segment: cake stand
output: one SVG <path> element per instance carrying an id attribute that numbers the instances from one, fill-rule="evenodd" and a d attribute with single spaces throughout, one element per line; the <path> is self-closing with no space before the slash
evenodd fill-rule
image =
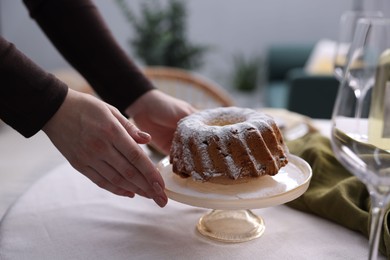
<path id="1" fill-rule="evenodd" d="M 215 240 L 234 243 L 248 241 L 259 237 L 264 233 L 265 227 L 263 219 L 259 216 L 253 213 L 251 209 L 263 208 L 283 204 L 292 200 L 300 196 L 307 190 L 312 174 L 311 168 L 307 162 L 296 156 L 292 155 L 288 155 L 289 162 L 285 167 L 281 168 L 277 175 L 273 176 L 263 176 L 249 182 L 229 185 L 195 181 L 191 178 L 182 178 L 172 172 L 172 168 L 168 157 L 161 160 L 157 166 L 165 182 L 166 192 L 169 198 L 178 202 L 193 206 L 211 209 L 212 211 L 201 217 L 196 227 L 200 234 L 208 238 Z"/>

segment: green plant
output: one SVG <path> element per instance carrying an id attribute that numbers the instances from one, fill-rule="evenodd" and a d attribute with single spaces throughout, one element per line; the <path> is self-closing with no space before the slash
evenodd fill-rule
<path id="1" fill-rule="evenodd" d="M 232 81 L 233 87 L 238 90 L 243 91 L 251 91 L 257 88 L 260 82 L 261 78 L 261 74 L 264 67 L 262 58 L 256 56 L 249 58 L 245 58 L 243 54 L 238 54 L 233 56 L 233 62 Z"/>
<path id="2" fill-rule="evenodd" d="M 187 37 L 186 14 L 186 7 L 183 1 L 175 0 L 169 0 L 165 9 L 155 1 L 148 1 L 141 4 L 140 17 L 136 16 L 129 7 L 125 0 L 115 0 L 126 19 L 132 26 L 135 34 L 134 38 L 129 41 L 130 48 L 134 48 L 135 55 L 147 65 L 155 65 L 175 67 L 186 69 L 194 69 L 199 68 L 202 64 L 202 59 L 207 47 L 205 46 L 191 44 Z"/>

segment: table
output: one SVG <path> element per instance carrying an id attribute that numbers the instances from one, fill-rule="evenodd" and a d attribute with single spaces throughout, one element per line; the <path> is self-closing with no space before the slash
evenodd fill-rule
<path id="1" fill-rule="evenodd" d="M 14 130 L 0 121 L 0 221 L 9 207 L 37 180 L 54 168 L 66 161 L 60 153 L 52 144 L 47 136 L 42 131 L 28 139 L 25 138 Z"/>
<path id="2" fill-rule="evenodd" d="M 294 210 L 283 205 L 268 208 L 252 210 L 255 214 L 260 214 L 265 220 L 266 230 L 262 237 L 248 242 L 236 244 L 227 244 L 215 242 L 202 237 L 194 229 L 199 218 L 209 210 L 189 206 L 172 201 L 162 210 L 151 201 L 138 197 L 133 199 L 118 197 L 98 188 L 82 175 L 78 173 L 67 163 L 62 161 L 59 165 L 46 173 L 26 191 L 19 198 L 7 212 L 0 223 L 0 260 L 25 259 L 366 259 L 368 240 L 361 235 L 319 217 Z M 325 124 L 321 128 L 326 134 L 326 122 L 318 121 L 318 125 Z"/>

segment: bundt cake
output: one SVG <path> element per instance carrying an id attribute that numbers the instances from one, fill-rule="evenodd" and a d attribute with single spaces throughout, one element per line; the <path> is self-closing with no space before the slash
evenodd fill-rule
<path id="1" fill-rule="evenodd" d="M 196 180 L 223 183 L 232 183 L 248 180 L 253 177 L 257 177 L 265 175 L 274 175 L 289 162 L 286 155 L 287 149 L 280 131 L 274 120 L 269 116 L 248 108 L 228 107 L 221 107 L 201 111 L 187 116 L 179 121 L 173 140 L 170 152 L 170 160 L 173 172 L 183 177 L 191 177 Z"/>

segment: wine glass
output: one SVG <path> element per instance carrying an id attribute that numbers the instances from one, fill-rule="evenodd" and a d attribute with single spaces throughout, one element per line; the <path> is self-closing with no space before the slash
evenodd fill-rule
<path id="1" fill-rule="evenodd" d="M 341 82 L 332 117 L 331 143 L 337 159 L 348 169 L 365 184 L 370 195 L 371 201 L 371 221 L 369 239 L 369 259 L 377 259 L 381 229 L 383 222 L 384 212 L 390 202 L 390 19 L 379 18 L 360 19 L 357 25 L 355 36 L 352 42 L 349 59 L 345 73 L 346 75 Z"/>
<path id="2" fill-rule="evenodd" d="M 356 28 L 357 21 L 361 18 L 378 18 L 384 15 L 379 11 L 357 10 L 351 10 L 342 14 L 340 19 L 339 30 L 339 36 L 335 51 L 334 60 L 334 75 L 340 82 L 343 78 L 347 60 L 348 60 L 348 54 L 350 47 Z"/>

